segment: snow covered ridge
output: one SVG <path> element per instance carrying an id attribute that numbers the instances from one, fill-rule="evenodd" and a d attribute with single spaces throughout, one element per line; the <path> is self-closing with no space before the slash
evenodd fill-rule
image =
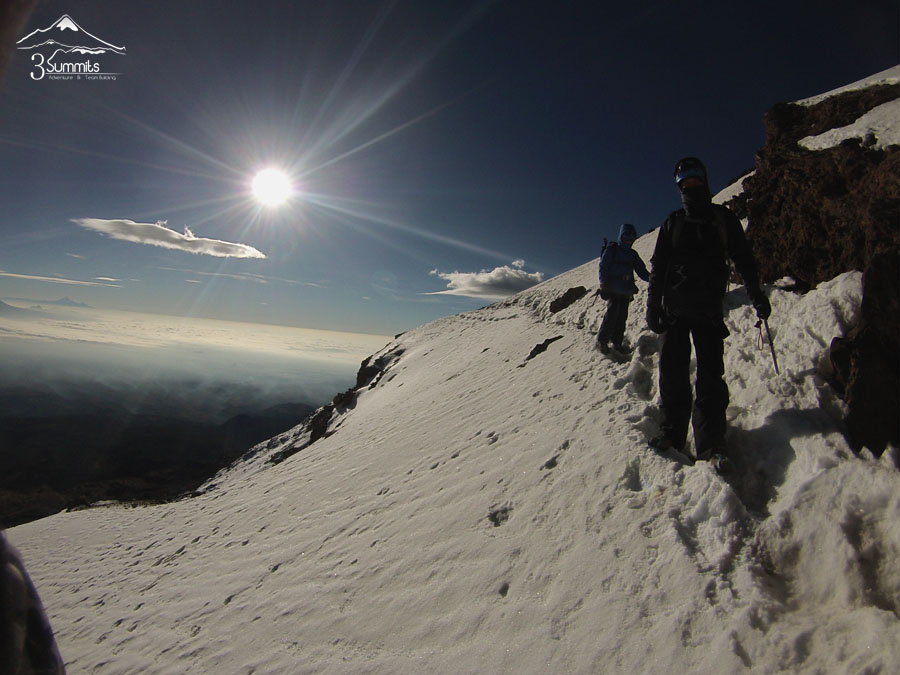
<path id="1" fill-rule="evenodd" d="M 11 530 L 43 598 L 71 673 L 375 673 L 896 672 L 900 663 L 900 479 L 895 448 L 879 459 L 852 454 L 842 432 L 843 405 L 825 381 L 829 341 L 853 325 L 861 308 L 861 274 L 846 273 L 803 296 L 778 283 L 769 287 L 781 375 L 775 377 L 768 352 L 758 350 L 754 315 L 740 286 L 728 293 L 727 375 L 731 393 L 729 442 L 741 470 L 727 482 L 704 464 L 653 454 L 644 439 L 657 429 L 656 378 L 658 338 L 644 328 L 645 284 L 633 303 L 627 334 L 637 348 L 628 359 L 608 360 L 593 347 L 604 304 L 596 294 L 596 260 L 495 305 L 437 321 L 401 335 L 372 358 L 357 390 L 334 402 L 323 427 L 302 426 L 257 447 L 245 461 L 218 475 L 195 499 L 138 508 L 112 506 L 54 516 Z M 656 240 L 653 232 L 635 244 L 646 259 Z"/>
<path id="2" fill-rule="evenodd" d="M 825 132 L 800 138 L 797 142 L 799 146 L 809 150 L 822 150 L 834 147 L 848 139 L 859 138 L 867 148 L 878 150 L 883 150 L 892 145 L 900 145 L 900 96 L 867 111 L 851 123 Z M 900 65 L 899 65 L 828 92 L 794 102 L 794 104 L 809 108 L 845 93 L 862 91 L 873 87 L 900 84 Z M 755 171 L 742 177 L 717 195 L 715 201 L 719 203 L 727 203 L 743 191 L 743 180 L 753 175 Z"/>
<path id="3" fill-rule="evenodd" d="M 878 150 L 894 145 L 900 145 L 900 127 L 896 124 L 900 116 L 900 98 L 881 105 L 868 112 L 851 124 L 837 129 L 833 129 L 818 135 L 805 137 L 798 142 L 800 146 L 810 150 L 820 150 L 834 147 L 846 140 L 854 138 L 862 139 L 867 147 Z"/>
<path id="4" fill-rule="evenodd" d="M 827 92 L 801 100 L 796 101 L 797 105 L 809 106 L 813 106 L 825 100 L 846 92 L 857 91 L 880 85 L 900 83 L 900 64 L 893 67 L 866 77 L 860 80 Z"/>
<path id="5" fill-rule="evenodd" d="M 837 129 L 832 129 L 824 133 L 803 138 L 798 141 L 800 146 L 810 150 L 820 150 L 836 146 L 847 139 L 860 138 L 866 146 L 879 151 L 892 145 L 900 145 L 900 96 L 894 100 L 882 104 L 867 112 L 852 123 Z M 799 101 L 798 104 L 809 106 L 817 104 L 829 98 L 845 92 L 862 90 L 874 86 L 896 84 L 900 83 L 900 65 L 892 68 L 855 83 L 826 94 Z"/>

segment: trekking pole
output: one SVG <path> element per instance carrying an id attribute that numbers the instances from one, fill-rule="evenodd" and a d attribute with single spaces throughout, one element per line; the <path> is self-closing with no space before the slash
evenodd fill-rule
<path id="1" fill-rule="evenodd" d="M 779 371 L 776 354 L 774 348 L 774 342 L 766 319 L 759 319 L 756 324 L 756 328 L 759 329 L 760 347 L 761 350 L 762 334 L 762 328 L 764 325 L 767 339 L 770 349 L 772 355 L 775 373 L 779 375 Z"/>

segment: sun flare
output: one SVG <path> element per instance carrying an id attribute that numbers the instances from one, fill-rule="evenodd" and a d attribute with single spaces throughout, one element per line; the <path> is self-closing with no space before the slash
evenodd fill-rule
<path id="1" fill-rule="evenodd" d="M 272 207 L 280 205 L 287 201 L 293 191 L 290 179 L 283 171 L 277 169 L 269 168 L 258 172 L 253 179 L 251 188 L 255 199 L 264 206 Z"/>

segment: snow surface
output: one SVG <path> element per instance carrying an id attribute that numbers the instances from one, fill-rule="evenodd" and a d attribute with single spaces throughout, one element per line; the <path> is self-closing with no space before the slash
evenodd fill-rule
<path id="1" fill-rule="evenodd" d="M 900 82 L 900 65 L 898 65 L 874 74 L 857 81 L 830 91 L 794 102 L 800 105 L 810 106 L 815 105 L 830 97 L 850 91 L 855 91 L 882 84 L 895 84 Z"/>
<path id="2" fill-rule="evenodd" d="M 805 137 L 798 142 L 800 146 L 810 150 L 822 150 L 837 146 L 845 140 L 852 138 L 863 139 L 871 149 L 882 150 L 888 146 L 900 144 L 900 98 L 883 104 L 869 111 L 849 125 L 828 131 L 818 135 Z M 828 98 L 841 93 L 863 89 L 870 86 L 886 84 L 895 84 L 900 82 L 900 66 L 896 66 L 859 81 L 824 94 L 796 102 L 802 105 L 814 105 Z"/>
<path id="3" fill-rule="evenodd" d="M 156 506 L 111 505 L 61 514 L 11 529 L 46 606 L 71 673 L 588 673 L 899 672 L 900 657 L 900 475 L 895 447 L 880 459 L 852 454 L 842 433 L 843 405 L 826 382 L 829 343 L 851 327 L 859 314 L 862 275 L 849 272 L 802 296 L 788 290 L 789 280 L 769 288 L 781 375 L 775 375 L 767 347 L 760 350 L 753 311 L 741 286 L 728 293 L 727 377 L 731 393 L 729 444 L 742 470 L 729 481 L 677 454 L 659 456 L 644 443 L 657 429 L 657 337 L 644 328 L 645 283 L 632 306 L 627 333 L 637 347 L 629 358 L 609 359 L 593 347 L 605 304 L 596 296 L 597 259 L 488 308 L 442 319 L 401 335 L 380 351 L 385 368 L 351 406 L 335 411 L 329 435 L 274 466 L 267 461 L 278 452 L 303 446 L 310 433 L 302 426 L 255 447 L 255 454 L 216 477 L 194 498 Z M 552 314 L 550 302 L 577 285 L 590 292 L 567 308 Z M 656 238 L 651 232 L 635 244 L 648 261 Z"/>
<path id="4" fill-rule="evenodd" d="M 828 131 L 818 135 L 805 137 L 798 142 L 800 146 L 810 150 L 822 150 L 837 146 L 843 141 L 852 138 L 871 139 L 866 146 L 879 151 L 889 146 L 900 144 L 900 99 L 896 99 L 873 108 L 849 125 Z"/>
<path id="5" fill-rule="evenodd" d="M 718 193 L 714 198 L 715 203 L 724 204 L 736 197 L 744 191 L 743 182 L 748 178 L 755 175 L 756 171 L 754 170 L 742 176 Z"/>

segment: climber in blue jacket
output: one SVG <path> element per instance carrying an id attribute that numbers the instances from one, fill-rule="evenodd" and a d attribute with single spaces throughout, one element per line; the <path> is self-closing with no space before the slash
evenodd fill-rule
<path id="1" fill-rule="evenodd" d="M 624 343 L 625 330 L 629 306 L 633 296 L 637 291 L 634 276 L 635 272 L 644 281 L 649 280 L 649 273 L 642 259 L 632 247 L 637 235 L 634 225 L 626 223 L 620 229 L 618 242 L 612 242 L 604 249 L 599 266 L 600 296 L 607 301 L 607 309 L 598 334 L 597 341 L 602 353 L 610 353 L 610 342 L 618 352 L 626 349 Z"/>

